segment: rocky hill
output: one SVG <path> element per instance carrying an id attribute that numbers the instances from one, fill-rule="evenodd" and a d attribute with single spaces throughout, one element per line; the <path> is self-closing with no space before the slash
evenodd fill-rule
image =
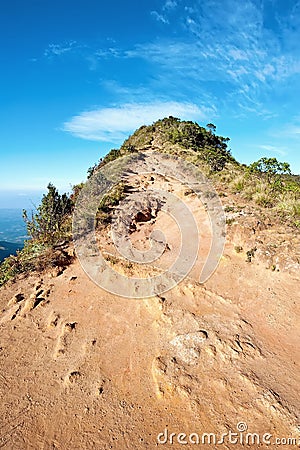
<path id="1" fill-rule="evenodd" d="M 34 237 L 19 255 L 5 261 L 1 268 L 0 361 L 1 416 L 0 447 L 7 449 L 150 449 L 162 446 L 171 449 L 196 445 L 200 448 L 297 448 L 299 444 L 299 418 L 298 393 L 300 380 L 299 353 L 299 275 L 300 253 L 299 222 L 299 183 L 279 161 L 265 160 L 249 167 L 239 164 L 228 149 L 228 139 L 216 135 L 213 124 L 206 128 L 174 118 L 168 118 L 138 129 L 119 149 L 115 149 L 89 170 L 89 181 L 84 185 L 75 186 L 70 199 L 60 196 L 51 185 L 35 218 L 27 221 Z M 167 272 L 171 273 L 176 283 L 167 291 L 158 282 L 152 295 L 138 296 L 140 284 L 155 280 Z M 218 264 L 204 280 L 200 277 L 213 250 Z M 55 197 L 58 214 L 49 231 L 47 218 Z M 190 270 L 179 279 L 186 262 L 196 249 L 196 257 Z M 72 212 L 74 241 L 70 232 Z M 97 259 L 96 246 L 104 259 Z M 123 296 L 115 293 L 117 288 L 123 289 Z M 107 289 L 99 287 L 99 279 Z"/>

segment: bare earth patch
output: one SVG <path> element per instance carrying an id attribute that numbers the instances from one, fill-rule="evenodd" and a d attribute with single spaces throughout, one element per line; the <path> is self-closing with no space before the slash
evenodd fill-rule
<path id="1" fill-rule="evenodd" d="M 0 291 L 0 386 L 1 394 L 0 415 L 0 447 L 13 450 L 34 449 L 152 449 L 158 447 L 157 436 L 167 428 L 173 433 L 224 433 L 229 430 L 236 431 L 238 422 L 246 422 L 250 432 L 272 434 L 279 437 L 299 436 L 299 399 L 300 371 L 299 275 L 296 246 L 292 249 L 288 245 L 295 236 L 285 235 L 286 253 L 281 244 L 279 254 L 275 252 L 271 263 L 264 255 L 271 241 L 279 242 L 275 230 L 271 239 L 270 227 L 252 230 L 247 224 L 256 219 L 250 216 L 229 230 L 224 254 L 216 273 L 203 285 L 198 283 L 198 274 L 210 244 L 209 226 L 204 208 L 193 195 L 181 192 L 195 213 L 202 238 L 202 246 L 194 269 L 184 281 L 162 296 L 136 300 L 117 297 L 102 290 L 90 280 L 76 260 L 61 273 L 48 272 L 7 283 Z M 106 252 L 114 269 L 138 277 L 167 267 L 178 250 L 179 241 L 175 225 L 161 212 L 152 215 L 146 208 L 135 222 L 131 235 L 133 244 L 141 249 L 146 248 L 148 235 L 157 227 L 165 230 L 168 246 L 158 262 L 141 267 L 137 264 L 126 265 L 113 249 L 109 229 L 105 229 L 99 237 L 99 246 Z M 223 448 L 232 449 L 244 447 L 227 443 Z M 182 448 L 177 444 L 167 443 L 166 448 Z M 257 246 L 250 259 L 246 253 Z M 207 444 L 198 448 L 216 448 Z"/>

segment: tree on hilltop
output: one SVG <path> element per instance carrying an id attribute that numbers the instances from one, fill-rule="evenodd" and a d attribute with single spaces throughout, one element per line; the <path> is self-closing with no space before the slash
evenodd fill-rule
<path id="1" fill-rule="evenodd" d="M 214 134 L 216 131 L 216 127 L 213 123 L 209 123 L 206 125 L 206 129 L 207 127 L 210 131 L 210 132 Z"/>
<path id="2" fill-rule="evenodd" d="M 249 166 L 251 172 L 259 172 L 267 174 L 268 179 L 272 178 L 274 175 L 278 175 L 291 174 L 290 164 L 286 162 L 279 162 L 275 157 L 271 158 L 269 158 L 263 157 Z"/>

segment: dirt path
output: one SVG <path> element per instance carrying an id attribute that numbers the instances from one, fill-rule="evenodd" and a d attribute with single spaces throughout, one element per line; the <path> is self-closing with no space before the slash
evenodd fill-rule
<path id="1" fill-rule="evenodd" d="M 0 320 L 0 386 L 1 394 L 0 417 L 0 448 L 15 450 L 32 449 L 125 449 L 182 448 L 176 440 L 178 433 L 214 433 L 219 437 L 230 430 L 236 432 L 238 422 L 246 423 L 250 433 L 272 434 L 272 444 L 275 438 L 299 437 L 299 416 L 298 395 L 300 382 L 299 357 L 299 276 L 296 272 L 271 271 L 261 262 L 246 263 L 244 255 L 234 251 L 234 242 L 228 240 L 220 265 L 214 275 L 203 286 L 196 282 L 201 260 L 187 279 L 166 294 L 146 299 L 127 299 L 114 296 L 102 290 L 87 277 L 77 260 L 60 274 L 49 272 L 40 277 L 32 275 L 8 284 L 0 290 L 1 313 Z M 132 234 L 132 241 L 141 246 L 155 225 L 167 228 L 169 248 L 176 252 L 176 233 L 162 213 L 151 223 L 140 224 Z M 140 276 L 152 269 L 133 266 L 128 270 L 119 259 L 112 264 L 118 270 Z M 250 448 L 242 443 L 234 444 L 226 441 L 221 445 L 204 443 L 197 448 Z M 168 429 L 168 444 L 159 444 L 156 437 Z M 190 196 L 190 205 L 200 217 L 204 212 Z M 99 242 L 106 251 L 112 251 L 109 236 Z M 171 253 L 162 257 L 158 267 L 162 268 L 170 263 Z M 270 448 L 265 444 L 255 444 L 251 448 Z M 204 241 L 203 252 L 207 251 L 209 240 Z M 298 448 L 290 443 L 283 448 Z M 202 219 L 203 231 L 207 224 Z"/>

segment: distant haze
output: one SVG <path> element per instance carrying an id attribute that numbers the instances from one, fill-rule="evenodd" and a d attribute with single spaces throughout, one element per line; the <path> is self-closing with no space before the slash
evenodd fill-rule
<path id="1" fill-rule="evenodd" d="M 28 210 L 34 209 L 34 205 L 37 206 L 40 202 L 42 196 L 44 192 L 40 191 L 8 191 L 0 190 L 0 209 L 7 208 L 30 209 Z"/>

